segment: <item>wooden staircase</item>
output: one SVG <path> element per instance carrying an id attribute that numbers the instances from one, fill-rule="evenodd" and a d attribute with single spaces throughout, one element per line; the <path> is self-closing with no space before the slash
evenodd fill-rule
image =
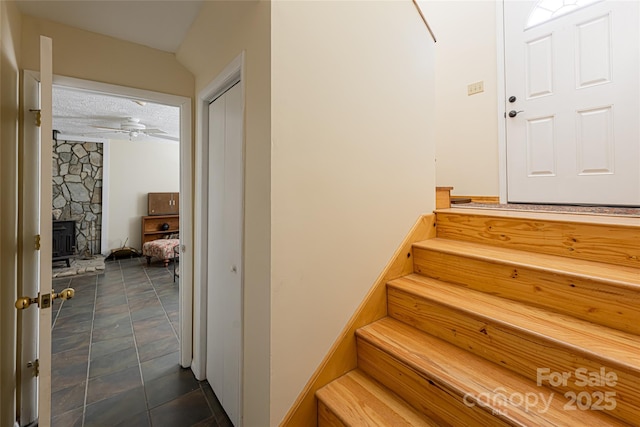
<path id="1" fill-rule="evenodd" d="M 316 391 L 318 426 L 597 426 L 640 425 L 640 219 L 471 209 L 438 210 L 436 238 L 412 244 L 413 273 L 387 282 L 387 316 L 356 330 L 357 368 Z"/>

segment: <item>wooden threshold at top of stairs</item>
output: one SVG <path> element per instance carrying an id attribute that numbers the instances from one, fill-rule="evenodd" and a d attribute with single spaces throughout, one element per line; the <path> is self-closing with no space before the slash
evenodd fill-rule
<path id="1" fill-rule="evenodd" d="M 538 219 L 544 221 L 565 222 L 583 224 L 609 225 L 627 227 L 625 226 L 640 228 L 640 218 L 635 217 L 608 215 L 599 215 L 582 213 L 578 213 L 531 211 L 526 211 L 492 208 L 488 209 L 474 208 L 457 208 L 453 207 L 446 209 L 436 209 L 434 213 L 470 215 L 490 217 L 498 217 L 518 219 Z"/>
<path id="2" fill-rule="evenodd" d="M 319 404 L 319 426 L 331 425 L 352 426 L 391 426 L 440 427 L 438 423 L 429 419 L 409 405 L 397 395 L 361 371 L 356 369 L 331 382 L 316 392 Z M 338 422 L 330 422 L 336 418 Z"/>
<path id="3" fill-rule="evenodd" d="M 357 335 L 359 342 L 359 365 L 365 372 L 386 385 L 415 406 L 431 411 L 434 419 L 457 420 L 453 425 L 483 426 L 490 425 L 535 426 L 620 426 L 624 424 L 597 411 L 568 411 L 564 409 L 565 400 L 561 394 L 556 393 L 504 368 L 454 346 L 397 320 L 387 317 L 358 330 Z M 541 397 L 528 407 L 522 399 L 509 399 L 509 396 L 532 396 Z M 484 416 L 473 411 L 486 411 Z M 546 401 L 550 405 L 545 408 Z"/>
<path id="4" fill-rule="evenodd" d="M 589 359 L 596 359 L 613 367 L 621 368 L 640 375 L 640 344 L 638 336 L 539 308 L 476 291 L 460 286 L 444 282 L 417 274 L 412 274 L 389 282 L 387 286 L 426 300 L 435 301 L 438 305 L 451 307 L 455 311 L 464 313 L 489 325 L 503 325 L 507 327 L 569 349 L 575 354 L 581 354 Z"/>

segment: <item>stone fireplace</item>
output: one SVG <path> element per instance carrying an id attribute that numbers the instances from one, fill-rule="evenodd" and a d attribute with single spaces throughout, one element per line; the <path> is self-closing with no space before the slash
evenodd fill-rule
<path id="1" fill-rule="evenodd" d="M 101 249 L 102 211 L 103 144 L 94 142 L 54 141 L 53 148 L 52 170 L 53 190 L 53 218 L 57 220 L 75 220 L 76 236 L 76 254 L 82 257 L 88 257 L 94 254 L 99 254 Z"/>

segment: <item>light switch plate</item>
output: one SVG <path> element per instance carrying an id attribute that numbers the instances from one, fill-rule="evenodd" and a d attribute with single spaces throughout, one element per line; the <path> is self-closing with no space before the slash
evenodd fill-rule
<path id="1" fill-rule="evenodd" d="M 483 80 L 478 82 L 472 83 L 468 85 L 468 96 L 483 92 L 484 90 L 484 84 Z"/>

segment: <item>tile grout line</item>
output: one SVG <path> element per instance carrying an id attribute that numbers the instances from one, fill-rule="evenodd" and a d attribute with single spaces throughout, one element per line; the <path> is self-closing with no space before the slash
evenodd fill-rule
<path id="1" fill-rule="evenodd" d="M 203 388 L 203 385 L 204 381 L 198 381 L 200 390 L 202 393 L 208 406 L 213 418 L 216 423 L 216 425 L 219 425 L 216 412 L 215 412 L 212 404 L 207 396 L 207 394 Z"/>
<path id="2" fill-rule="evenodd" d="M 85 421 L 87 403 L 88 393 L 89 379 L 91 359 L 91 349 L 93 340 L 93 336 L 95 317 L 96 307 L 97 301 L 98 281 L 99 275 L 96 275 L 95 285 L 93 306 L 93 310 L 91 322 L 91 326 L 89 340 L 89 345 L 87 359 L 87 370 L 85 382 L 85 388 L 83 405 L 82 418 L 81 426 L 84 427 Z"/>
<path id="3" fill-rule="evenodd" d="M 133 322 L 131 309 L 127 292 L 127 283 L 124 277 L 124 273 L 122 270 L 122 265 L 120 261 L 118 261 L 123 281 L 126 302 L 130 320 L 133 340 L 136 352 L 136 356 L 138 363 L 138 370 L 139 370 L 142 387 L 143 392 L 145 397 L 145 404 L 147 412 L 149 419 L 149 423 L 151 423 L 151 418 L 149 404 L 147 395 L 145 385 L 139 353 L 137 341 Z"/>
<path id="4" fill-rule="evenodd" d="M 153 281 L 149 276 L 147 272 L 147 267 L 146 269 L 143 265 L 143 270 L 145 274 L 145 275 L 151 284 L 153 290 L 156 297 L 160 303 L 161 306 L 166 319 L 171 327 L 175 337 L 177 338 L 179 346 L 179 352 L 180 350 L 180 342 L 181 342 L 180 338 L 177 333 L 170 319 L 163 303 L 157 292 L 157 290 Z"/>
<path id="5" fill-rule="evenodd" d="M 58 319 L 63 306 L 65 301 L 63 298 L 60 305 L 52 322 L 51 329 L 52 332 Z M 67 286 L 65 287 L 70 287 L 71 284 L 73 279 L 68 279 Z"/>

